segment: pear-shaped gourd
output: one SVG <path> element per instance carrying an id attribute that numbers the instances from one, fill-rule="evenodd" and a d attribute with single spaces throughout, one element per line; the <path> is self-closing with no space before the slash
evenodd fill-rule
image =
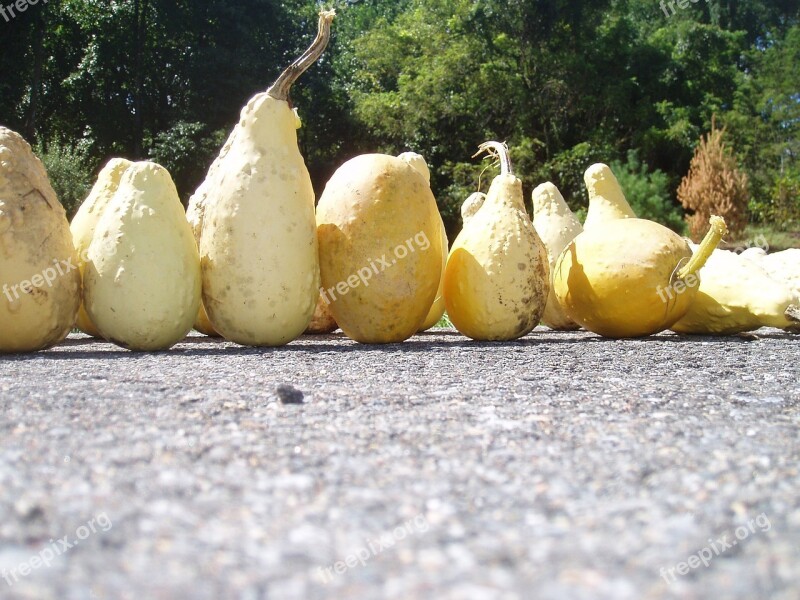
<path id="1" fill-rule="evenodd" d="M 559 190 L 554 184 L 547 182 L 535 188 L 532 195 L 533 215 L 533 223 L 535 228 L 546 248 L 552 277 L 556 262 L 564 249 L 583 229 L 579 221 L 569 208 Z M 571 330 L 580 329 L 578 325 L 568 317 L 560 305 L 552 284 L 542 319 L 542 323 L 553 330 Z"/>
<path id="2" fill-rule="evenodd" d="M 444 278 L 444 271 L 446 264 L 449 243 L 445 226 L 440 214 L 439 215 L 440 236 L 442 252 L 442 268 L 439 286 L 437 290 L 436 297 L 419 331 L 425 331 L 435 326 L 442 318 L 445 312 L 443 292 Z M 430 170 L 423 156 L 413 152 L 404 152 L 397 157 L 404 161 L 421 173 L 430 186 Z"/>
<path id="3" fill-rule="evenodd" d="M 84 272 L 85 290 L 84 303 L 89 316 L 104 338 L 128 349 L 139 351 L 154 351 L 167 349 L 184 338 L 191 329 L 199 306 L 201 285 L 199 258 L 195 241 L 173 182 L 167 170 L 153 162 L 139 162 L 132 165 L 126 170 L 115 194 L 96 226 L 94 236 L 89 246 Z"/>
<path id="4" fill-rule="evenodd" d="M 698 292 L 685 315 L 671 327 L 673 331 L 686 334 L 734 334 L 766 327 L 771 327 L 796 331 L 800 328 L 800 299 L 786 282 L 772 276 L 757 262 L 732 252 L 714 252 L 700 272 L 700 280 Z"/>
<path id="5" fill-rule="evenodd" d="M 460 212 L 463 226 L 465 226 L 472 217 L 478 212 L 485 202 L 486 198 L 486 194 L 479 192 L 475 192 L 468 197 L 461 206 Z"/>
<path id="6" fill-rule="evenodd" d="M 220 166 L 221 160 L 227 153 L 233 140 L 229 139 L 220 154 L 211 166 L 209 175 L 190 199 L 187 209 L 186 216 L 191 228 L 199 250 L 205 212 L 205 204 L 208 198 L 206 190 L 209 182 L 216 178 L 210 174 L 216 173 Z M 221 337 L 211 323 L 202 300 L 194 324 L 194 329 L 210 337 Z"/>
<path id="7" fill-rule="evenodd" d="M 369 154 L 353 158 L 339 168 L 327 184 L 317 207 L 317 215 L 323 295 L 329 302 L 336 321 L 346 335 L 361 343 L 391 343 L 403 341 L 418 331 L 426 318 L 435 299 L 441 276 L 443 247 L 440 216 L 430 185 L 422 173 L 400 158 L 381 154 Z"/>
<path id="8" fill-rule="evenodd" d="M 637 217 L 627 201 L 616 177 L 607 165 L 599 163 L 593 165 L 585 172 L 584 179 L 589 198 L 589 206 L 587 216 L 583 228 L 587 230 L 600 226 L 609 221 Z"/>
<path id="9" fill-rule="evenodd" d="M 695 298 L 700 280 L 698 272 L 728 230 L 720 217 L 711 217 L 711 230 L 697 252 L 693 254 L 686 240 L 660 224 L 638 218 L 614 219 L 606 222 L 603 227 L 585 230 L 567 246 L 556 263 L 553 279 L 555 292 L 559 302 L 568 316 L 587 330 L 612 338 L 640 337 L 666 330 L 686 314 Z"/>
<path id="10" fill-rule="evenodd" d="M 447 263 L 445 278 L 445 300 L 448 315 L 454 326 L 464 335 L 477 340 L 511 340 L 524 336 L 537 326 L 544 310 L 550 286 L 550 277 L 546 251 L 525 209 L 521 181 L 513 175 L 507 147 L 497 142 L 488 142 L 481 146 L 481 152 L 493 150 L 500 156 L 502 171 L 493 181 L 483 206 L 465 225 L 453 244 Z"/>
<path id="11" fill-rule="evenodd" d="M 55 345 L 67 336 L 76 320 L 81 298 L 81 285 L 77 254 L 74 249 L 65 212 L 52 188 L 43 164 L 33 153 L 30 146 L 19 134 L 0 126 L 0 353 L 31 352 Z"/>
<path id="12" fill-rule="evenodd" d="M 88 195 L 76 213 L 70 225 L 74 245 L 79 258 L 79 269 L 83 278 L 86 255 L 94 234 L 96 226 L 107 206 L 115 194 L 124 173 L 134 163 L 122 158 L 112 158 L 100 172 L 96 182 Z M 76 325 L 83 332 L 93 337 L 101 337 L 100 333 L 92 322 L 82 303 Z"/>
<path id="13" fill-rule="evenodd" d="M 256 95 L 241 112 L 241 117 L 225 148 L 198 192 L 205 196 L 200 248 L 203 278 L 203 303 L 213 328 L 227 339 L 243 345 L 274 346 L 286 344 L 302 334 L 310 322 L 319 298 L 319 263 L 314 210 L 314 193 L 308 171 L 299 150 L 296 131 L 300 123 L 288 100 L 289 90 L 298 77 L 319 58 L 328 43 L 334 11 L 320 13 L 318 35 L 309 49 L 283 73 L 267 92 Z"/>
<path id="14" fill-rule="evenodd" d="M 318 335 L 331 333 L 336 330 L 338 326 L 332 313 L 328 299 L 320 295 L 314 313 L 305 333 L 309 335 Z"/>

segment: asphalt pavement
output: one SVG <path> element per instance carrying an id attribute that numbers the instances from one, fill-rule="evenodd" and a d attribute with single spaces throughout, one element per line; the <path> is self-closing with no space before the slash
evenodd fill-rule
<path id="1" fill-rule="evenodd" d="M 800 598 L 800 399 L 798 338 L 772 329 L 732 338 L 662 336 L 617 342 L 585 333 L 558 333 L 539 328 L 519 342 L 478 344 L 446 329 L 420 335 L 402 344 L 379 347 L 355 344 L 339 334 L 304 338 L 280 349 L 251 349 L 194 335 L 166 353 L 137 354 L 75 334 L 52 351 L 0 358 L 0 599 L 322 599 L 326 598 L 471 600 L 496 599 Z"/>

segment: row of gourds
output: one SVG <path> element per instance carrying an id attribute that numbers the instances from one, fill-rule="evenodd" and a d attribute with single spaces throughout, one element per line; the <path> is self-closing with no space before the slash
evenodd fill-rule
<path id="1" fill-rule="evenodd" d="M 248 346 L 283 346 L 306 332 L 327 332 L 338 326 L 351 338 L 364 343 L 396 343 L 436 324 L 445 311 L 457 329 L 475 340 L 511 340 L 524 336 L 540 323 L 561 331 L 582 328 L 610 337 L 637 337 L 669 329 L 684 333 L 736 333 L 767 325 L 796 331 L 800 298 L 797 250 L 765 256 L 742 256 L 715 249 L 726 232 L 723 219 L 712 217 L 708 236 L 698 248 L 660 224 L 636 218 L 612 172 L 604 165 L 593 165 L 585 175 L 590 200 L 587 221 L 582 227 L 552 183 L 540 185 L 533 193 L 533 222 L 526 211 L 521 182 L 514 174 L 505 144 L 486 142 L 479 151 L 499 158 L 501 170 L 486 195 L 474 194 L 463 206 L 464 227 L 450 250 L 424 158 L 417 154 L 359 156 L 342 165 L 328 182 L 316 208 L 311 181 L 297 144 L 298 115 L 289 102 L 291 84 L 318 59 L 328 42 L 333 11 L 323 11 L 314 43 L 267 91 L 252 98 L 184 213 L 170 174 L 156 163 L 111 159 L 70 226 L 41 163 L 20 135 L 0 127 L 0 352 L 30 352 L 60 343 L 73 327 L 133 350 L 163 350 L 181 340 L 192 328 Z"/>

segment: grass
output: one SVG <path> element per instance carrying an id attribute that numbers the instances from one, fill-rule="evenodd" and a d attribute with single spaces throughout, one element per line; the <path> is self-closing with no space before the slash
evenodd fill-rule
<path id="1" fill-rule="evenodd" d="M 436 327 L 447 328 L 453 329 L 454 327 L 447 314 L 446 312 L 441 319 L 437 322 Z"/>

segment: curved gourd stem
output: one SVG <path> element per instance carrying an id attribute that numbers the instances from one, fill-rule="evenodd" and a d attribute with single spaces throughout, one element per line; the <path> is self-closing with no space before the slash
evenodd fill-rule
<path id="1" fill-rule="evenodd" d="M 319 59 L 330 41 L 331 23 L 335 15 L 335 10 L 319 12 L 318 32 L 315 40 L 303 54 L 298 58 L 284 71 L 267 91 L 268 95 L 275 99 L 288 101 L 291 87 L 304 72 Z"/>
<path id="2" fill-rule="evenodd" d="M 486 153 L 494 157 L 499 157 L 501 166 L 501 175 L 513 175 L 512 166 L 509 154 L 509 150 L 507 144 L 494 141 L 487 141 L 479 146 L 479 151 L 472 157 L 474 158 L 482 154 Z"/>
<path id="3" fill-rule="evenodd" d="M 678 271 L 677 276 L 680 279 L 684 279 L 690 275 L 694 275 L 702 268 L 728 231 L 727 227 L 723 218 L 718 216 L 710 216 L 710 223 L 711 228 L 703 240 L 699 248 L 693 255 L 687 264 Z"/>

